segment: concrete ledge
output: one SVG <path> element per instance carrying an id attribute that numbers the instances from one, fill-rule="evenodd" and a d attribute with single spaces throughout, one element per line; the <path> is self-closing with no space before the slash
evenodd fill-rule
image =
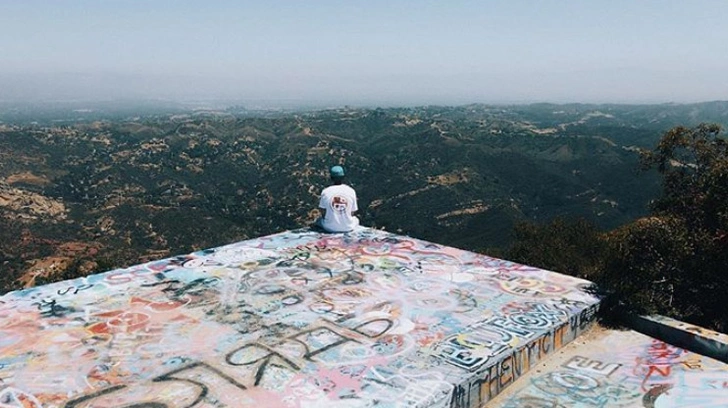
<path id="1" fill-rule="evenodd" d="M 626 322 L 635 330 L 639 332 L 671 344 L 723 362 L 728 364 L 728 335 L 720 333 L 663 316 L 643 316 L 631 315 L 625 317 Z"/>

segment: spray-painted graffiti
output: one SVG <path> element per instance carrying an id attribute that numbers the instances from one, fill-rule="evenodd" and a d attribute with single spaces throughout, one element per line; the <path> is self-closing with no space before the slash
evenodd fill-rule
<path id="1" fill-rule="evenodd" d="M 650 388 L 657 386 L 666 385 L 662 381 L 670 378 L 673 365 L 675 365 L 684 352 L 684 350 L 655 339 L 654 339 L 647 349 L 646 355 L 635 358 L 634 371 L 635 376 L 643 378 L 641 385 L 641 390 L 646 391 Z"/>
<path id="2" fill-rule="evenodd" d="M 508 407 L 536 406 L 545 407 L 577 406 L 592 407 L 623 407 L 643 406 L 648 408 L 659 407 L 712 407 L 725 406 L 728 395 L 728 365 L 684 350 L 634 332 L 605 332 L 601 336 L 579 346 L 569 346 L 560 362 L 555 361 L 543 369 L 541 374 L 529 375 L 512 397 L 496 402 L 493 406 Z"/>
<path id="3" fill-rule="evenodd" d="M 593 322 L 598 300 L 581 290 L 589 282 L 505 261 L 375 230 L 363 229 L 354 233 L 325 235 L 305 230 L 288 232 L 64 282 L 7 294 L 0 298 L 0 406 L 48 407 L 147 407 L 151 408 L 269 406 L 479 407 L 526 372 L 539 361 L 575 338 Z M 576 360 L 571 365 L 599 373 L 611 370 L 611 366 Z"/>
<path id="4" fill-rule="evenodd" d="M 581 356 L 574 356 L 562 366 L 564 367 L 578 371 L 592 373 L 608 377 L 621 366 L 621 364 L 615 363 L 604 363 Z"/>
<path id="5" fill-rule="evenodd" d="M 558 309 L 550 309 L 547 304 L 526 303 L 522 313 L 513 313 L 488 319 L 454 336 L 439 344 L 434 348 L 440 352 L 439 356 L 449 363 L 474 372 L 473 376 L 467 381 L 457 386 L 454 392 L 451 407 L 467 407 L 480 406 L 487 402 L 524 374 L 538 362 L 578 336 L 593 321 L 595 314 L 591 311 L 570 317 L 567 313 L 560 313 Z M 546 325 L 542 319 L 551 322 Z M 594 305 L 589 308 L 598 307 Z"/>

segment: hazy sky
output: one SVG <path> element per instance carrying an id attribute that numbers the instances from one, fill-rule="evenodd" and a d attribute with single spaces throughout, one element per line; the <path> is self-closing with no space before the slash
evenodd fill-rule
<path id="1" fill-rule="evenodd" d="M 643 1 L 639 0 L 499 1 L 405 1 L 353 0 L 323 1 L 230 1 L 0 0 L 0 100 L 26 99 L 145 98 L 223 98 L 350 103 L 405 104 L 489 102 L 683 102 L 728 99 L 728 0 Z"/>

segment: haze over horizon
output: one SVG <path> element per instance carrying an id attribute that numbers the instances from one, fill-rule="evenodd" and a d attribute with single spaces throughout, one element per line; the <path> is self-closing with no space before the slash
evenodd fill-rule
<path id="1" fill-rule="evenodd" d="M 642 2 L 627 1 L 555 2 L 500 1 L 494 2 L 453 1 L 445 3 L 431 1 L 293 2 L 218 1 L 208 4 L 190 1 L 103 1 L 82 0 L 59 2 L 0 0 L 0 48 L 4 57 L 0 69 L 0 101 L 147 99 L 191 100 L 200 99 L 253 100 L 350 104 L 433 104 L 554 102 L 677 103 L 728 99 L 728 55 L 726 51 L 728 2 L 718 0 Z"/>

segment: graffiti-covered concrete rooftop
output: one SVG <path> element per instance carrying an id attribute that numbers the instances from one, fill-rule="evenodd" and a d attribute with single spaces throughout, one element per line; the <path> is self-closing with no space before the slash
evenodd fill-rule
<path id="1" fill-rule="evenodd" d="M 5 407 L 302 407 L 479 407 L 539 362 L 587 329 L 593 320 L 599 300 L 582 291 L 590 282 L 526 266 L 368 228 L 353 233 L 327 235 L 301 229 L 78 279 L 10 293 L 0 298 L 0 406 Z"/>

